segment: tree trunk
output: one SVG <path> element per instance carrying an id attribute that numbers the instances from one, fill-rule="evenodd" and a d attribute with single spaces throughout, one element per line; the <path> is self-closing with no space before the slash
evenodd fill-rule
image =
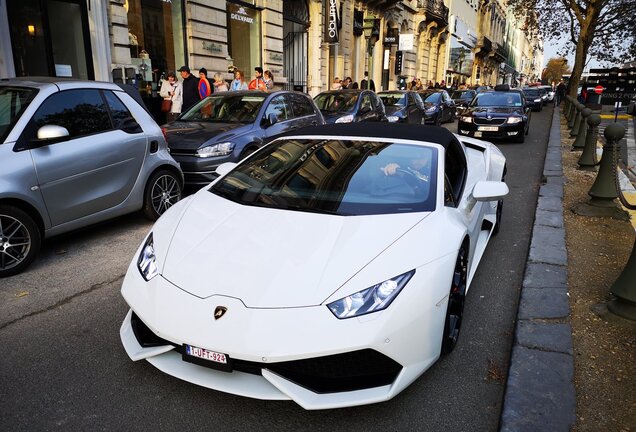
<path id="1" fill-rule="evenodd" d="M 577 91 L 587 58 L 590 45 L 593 40 L 597 25 L 599 16 L 603 6 L 602 0 L 590 0 L 587 10 L 587 13 L 584 17 L 584 21 L 579 23 L 580 29 L 579 38 L 576 45 L 575 61 L 568 86 L 568 94 L 572 97 L 577 97 Z"/>

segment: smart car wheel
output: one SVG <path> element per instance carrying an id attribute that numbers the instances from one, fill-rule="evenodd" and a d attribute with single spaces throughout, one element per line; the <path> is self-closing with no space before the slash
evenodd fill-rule
<path id="1" fill-rule="evenodd" d="M 467 275 L 467 259 L 468 255 L 465 242 L 460 249 L 453 274 L 446 315 L 442 342 L 441 353 L 446 354 L 450 353 L 454 348 L 457 342 L 459 336 L 463 313 L 466 289 Z"/>
<path id="2" fill-rule="evenodd" d="M 182 193 L 182 187 L 180 179 L 173 173 L 168 170 L 160 170 L 151 176 L 147 184 L 144 197 L 144 213 L 147 218 L 151 220 L 156 220 L 169 208 L 181 199 Z"/>
<path id="3" fill-rule="evenodd" d="M 41 241 L 41 234 L 34 220 L 25 212 L 15 207 L 3 205 L 0 208 L 0 277 L 6 277 L 19 273 L 27 267 L 34 259 L 40 247 Z"/>

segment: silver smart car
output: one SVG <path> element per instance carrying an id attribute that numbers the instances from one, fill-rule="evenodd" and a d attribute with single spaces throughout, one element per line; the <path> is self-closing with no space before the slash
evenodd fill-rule
<path id="1" fill-rule="evenodd" d="M 118 85 L 110 83 L 44 78 L 0 80 L 0 215 L 0 278 L 18 273 L 30 264 L 38 252 L 42 239 L 124 214 L 142 209 L 148 218 L 155 219 L 182 197 L 183 175 L 179 166 L 170 155 L 163 132 L 146 110 Z"/>

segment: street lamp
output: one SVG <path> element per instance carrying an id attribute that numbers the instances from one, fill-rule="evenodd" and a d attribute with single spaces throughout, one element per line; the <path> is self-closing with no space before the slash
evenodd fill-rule
<path id="1" fill-rule="evenodd" d="M 368 16 L 364 18 L 363 27 L 363 33 L 365 38 L 367 42 L 367 68 L 369 75 L 369 80 L 373 79 L 373 67 L 372 54 L 374 45 L 378 41 L 379 37 L 379 19 L 375 18 L 375 16 Z"/>

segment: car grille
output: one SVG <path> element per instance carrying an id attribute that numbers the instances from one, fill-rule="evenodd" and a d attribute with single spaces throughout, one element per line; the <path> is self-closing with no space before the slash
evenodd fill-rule
<path id="1" fill-rule="evenodd" d="M 197 154 L 198 149 L 170 149 L 170 154 L 173 156 L 193 156 Z"/>
<path id="2" fill-rule="evenodd" d="M 238 371 L 258 375 L 262 375 L 262 369 L 267 369 L 300 386 L 319 394 L 352 391 L 392 384 L 402 369 L 400 364 L 388 357 L 372 349 L 364 349 L 347 353 L 285 362 L 269 363 L 254 362 L 231 358 L 232 368 Z M 183 355 L 183 346 L 171 342 L 161 338 L 153 333 L 133 311 L 131 322 L 134 334 L 142 347 L 151 347 L 167 345 L 174 345 Z"/>
<path id="3" fill-rule="evenodd" d="M 495 118 L 489 119 L 481 117 L 474 117 L 474 123 L 478 125 L 502 125 L 506 122 L 507 118 Z"/>

